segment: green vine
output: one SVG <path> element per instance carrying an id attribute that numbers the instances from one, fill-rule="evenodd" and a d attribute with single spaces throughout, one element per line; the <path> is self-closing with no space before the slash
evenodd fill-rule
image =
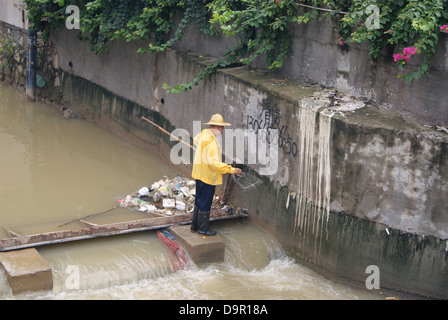
<path id="1" fill-rule="evenodd" d="M 410 81 L 420 78 L 424 74 L 429 74 L 431 59 L 436 50 L 442 27 L 448 20 L 448 0 L 407 0 L 393 0 L 383 1 L 377 5 L 379 10 L 378 28 L 367 28 L 365 21 L 370 17 L 367 11 L 368 1 L 352 1 L 349 13 L 341 19 L 341 33 L 347 41 L 360 43 L 365 42 L 369 43 L 369 53 L 375 58 L 379 56 L 385 46 L 389 46 L 399 51 L 394 56 L 395 61 L 400 69 L 407 72 L 400 73 L 400 77 Z M 405 52 L 410 48 L 417 49 L 417 53 L 422 57 L 420 62 L 415 63 L 417 67 L 404 68 L 408 65 L 410 55 L 403 54 L 403 58 L 397 58 L 401 51 Z"/>
<path id="2" fill-rule="evenodd" d="M 25 0 L 32 27 L 41 32 L 43 39 L 47 39 L 51 29 L 64 27 L 68 15 L 65 11 L 68 5 L 76 5 L 80 10 L 80 23 L 79 38 L 90 41 L 92 50 L 99 55 L 106 50 L 109 42 L 118 39 L 129 41 L 148 41 L 149 44 L 138 49 L 139 53 L 151 53 L 163 51 L 177 41 L 182 41 L 187 26 L 196 25 L 206 35 L 223 35 L 237 39 L 235 47 L 230 48 L 211 65 L 207 67 L 192 81 L 171 86 L 164 83 L 164 88 L 170 92 L 187 91 L 216 70 L 236 63 L 247 64 L 264 55 L 267 67 L 273 70 L 281 67 L 290 53 L 292 40 L 290 30 L 293 25 L 312 21 L 321 12 L 340 27 L 339 45 L 345 47 L 351 43 L 368 43 L 369 52 L 375 59 L 387 48 L 392 48 L 396 53 L 390 56 L 401 70 L 400 76 L 407 80 L 412 81 L 429 72 L 431 59 L 436 49 L 440 35 L 446 29 L 442 29 L 448 19 L 448 0 L 387 0 L 381 1 L 365 0 L 174 0 L 35 0 Z M 412 55 L 421 55 L 419 59 Z M 371 25 L 372 18 L 376 22 Z"/>

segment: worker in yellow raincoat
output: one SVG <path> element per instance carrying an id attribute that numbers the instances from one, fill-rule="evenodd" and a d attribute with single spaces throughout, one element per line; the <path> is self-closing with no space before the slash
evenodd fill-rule
<path id="1" fill-rule="evenodd" d="M 210 125 L 194 138 L 194 143 L 196 146 L 196 151 L 193 164 L 192 176 L 196 181 L 196 185 L 195 204 L 191 227 L 191 231 L 196 231 L 200 234 L 211 236 L 217 232 L 209 230 L 209 222 L 210 212 L 216 185 L 222 184 L 222 175 L 227 173 L 240 175 L 242 170 L 226 164 L 221 161 L 222 157 L 221 148 L 217 139 L 222 133 L 225 126 L 230 126 L 230 124 L 225 122 L 223 118 L 220 114 L 214 114 L 208 122 L 203 125 Z"/>

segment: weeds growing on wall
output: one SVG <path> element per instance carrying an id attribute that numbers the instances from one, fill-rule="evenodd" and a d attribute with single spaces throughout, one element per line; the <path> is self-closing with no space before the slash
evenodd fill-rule
<path id="1" fill-rule="evenodd" d="M 397 51 L 391 57 L 402 71 L 401 76 L 405 79 L 411 81 L 429 72 L 431 59 L 436 49 L 440 35 L 448 29 L 441 28 L 448 22 L 448 0 L 386 0 L 382 1 L 366 0 L 177 0 L 93 0 L 25 0 L 31 24 L 46 40 L 51 29 L 64 27 L 67 18 L 66 9 L 68 5 L 76 5 L 79 9 L 80 30 L 78 38 L 90 41 L 92 50 L 99 55 L 107 48 L 107 44 L 114 39 L 135 40 L 151 40 L 149 45 L 138 49 L 140 53 L 163 51 L 177 41 L 181 41 L 188 26 L 196 24 L 203 33 L 213 36 L 220 34 L 237 38 L 237 44 L 200 73 L 197 77 L 190 82 L 164 87 L 171 92 L 187 91 L 197 84 L 205 77 L 218 69 L 236 63 L 249 64 L 259 56 L 264 56 L 268 67 L 273 70 L 282 66 L 291 49 L 291 26 L 298 23 L 306 23 L 312 20 L 321 12 L 340 26 L 340 37 L 334 41 L 344 46 L 356 42 L 366 42 L 369 46 L 369 51 L 373 58 L 377 58 L 387 45 Z M 416 56 L 423 57 L 414 61 L 416 66 L 407 66 Z"/>

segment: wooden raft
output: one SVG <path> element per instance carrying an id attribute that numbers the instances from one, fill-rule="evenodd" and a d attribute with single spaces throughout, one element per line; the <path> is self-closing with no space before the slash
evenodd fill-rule
<path id="1" fill-rule="evenodd" d="M 29 235 L 22 235 L 7 228 L 3 228 L 9 233 L 9 238 L 0 239 L 0 252 L 15 250 L 45 245 L 61 243 L 116 235 L 142 231 L 153 230 L 165 228 L 175 225 L 191 224 L 192 214 L 180 214 L 180 215 L 157 217 L 128 221 L 99 225 L 83 220 L 79 220 L 85 227 L 81 229 L 73 230 L 65 230 Z M 230 215 L 223 210 L 211 211 L 210 217 L 210 221 L 215 221 L 239 218 L 246 218 L 248 214 L 238 213 Z"/>

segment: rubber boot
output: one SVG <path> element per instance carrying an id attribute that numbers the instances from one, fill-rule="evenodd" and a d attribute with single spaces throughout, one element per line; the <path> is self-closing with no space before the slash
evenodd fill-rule
<path id="1" fill-rule="evenodd" d="M 198 225 L 199 229 L 198 233 L 204 235 L 208 236 L 212 236 L 216 235 L 216 232 L 214 231 L 209 230 L 209 223 L 210 211 L 205 211 L 199 210 L 198 215 Z"/>
<path id="2" fill-rule="evenodd" d="M 191 228 L 190 227 L 191 232 L 196 232 L 198 228 L 198 217 L 199 207 L 195 205 L 194 208 L 192 219 Z"/>

